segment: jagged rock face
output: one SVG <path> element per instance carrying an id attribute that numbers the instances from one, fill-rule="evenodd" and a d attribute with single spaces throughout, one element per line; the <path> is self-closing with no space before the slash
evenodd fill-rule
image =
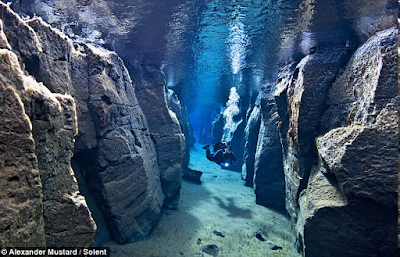
<path id="1" fill-rule="evenodd" d="M 327 96 L 327 104 L 330 108 L 326 112 L 322 118 L 323 122 L 321 123 L 322 131 L 326 132 L 334 128 L 339 127 L 347 126 L 351 124 L 372 124 L 376 123 L 381 110 L 385 108 L 388 104 L 397 94 L 397 78 L 395 75 L 397 71 L 395 66 L 397 62 L 396 58 L 392 56 L 397 44 L 395 40 L 395 31 L 393 29 L 378 33 L 369 43 L 359 48 L 348 65 L 347 69 L 343 73 L 335 82 Z M 372 40 L 379 41 L 379 43 L 373 43 Z"/>
<path id="2" fill-rule="evenodd" d="M 346 60 L 346 50 L 338 50 L 330 49 L 315 54 L 306 56 L 296 67 L 294 71 L 288 70 L 284 72 L 289 72 L 289 78 L 283 79 L 277 86 L 276 98 L 281 109 L 279 111 L 283 117 L 288 111 L 288 123 L 284 126 L 282 131 L 284 157 L 284 164 L 286 187 L 286 202 L 287 208 L 292 217 L 295 217 L 297 212 L 297 201 L 301 190 L 305 188 L 314 160 L 314 139 L 318 135 L 319 131 L 320 118 L 323 114 L 325 97 L 328 89 L 340 68 Z"/>
<path id="3" fill-rule="evenodd" d="M 305 17 L 299 18 L 299 23 L 305 25 L 299 46 L 305 56 L 297 63 L 292 63 L 281 69 L 276 87 L 275 97 L 280 118 L 281 143 L 284 154 L 285 186 L 286 194 L 286 209 L 295 220 L 299 209 L 298 201 L 301 191 L 306 188 L 312 167 L 317 161 L 315 154 L 315 138 L 320 135 L 323 124 L 321 118 L 326 109 L 325 103 L 327 92 L 335 79 L 340 69 L 344 67 L 357 44 L 357 37 L 353 27 L 353 22 L 359 16 L 353 15 L 354 11 L 349 10 L 351 17 L 343 17 L 343 3 L 336 1 L 327 1 L 315 3 L 310 2 L 306 3 L 307 9 Z"/>
<path id="4" fill-rule="evenodd" d="M 179 122 L 174 112 L 169 109 L 167 105 L 167 99 L 163 74 L 159 71 L 153 70 L 148 67 L 143 67 L 135 80 L 137 97 L 142 108 L 149 125 L 150 134 L 156 148 L 157 154 L 157 161 L 160 168 L 160 175 L 163 192 L 166 196 L 164 207 L 171 209 L 176 208 L 179 199 L 181 186 L 181 174 L 183 157 L 185 150 L 185 138 L 181 130 Z"/>
<path id="5" fill-rule="evenodd" d="M 253 187 L 254 172 L 255 164 L 255 157 L 259 133 L 261 122 L 261 114 L 259 106 L 255 106 L 251 111 L 248 119 L 246 124 L 245 133 L 245 145 L 242 172 L 242 178 L 245 182 L 245 186 Z"/>
<path id="6" fill-rule="evenodd" d="M 107 223 L 109 231 L 113 239 L 120 243 L 130 242 L 144 239 L 158 220 L 163 199 L 161 190 L 160 177 L 154 146 L 150 138 L 150 133 L 143 113 L 137 101 L 129 75 L 121 60 L 116 54 L 107 51 L 101 52 L 91 47 L 85 47 L 83 53 L 86 58 L 76 57 L 74 64 L 78 71 L 87 71 L 82 75 L 74 70 L 72 74 L 73 85 L 87 85 L 82 94 L 78 96 L 82 114 L 79 121 L 84 131 L 77 139 L 77 144 L 79 148 L 76 153 L 76 159 L 90 188 L 91 192 L 95 197 Z"/>
<path id="7" fill-rule="evenodd" d="M 276 87 L 275 98 L 278 108 L 285 177 L 286 203 L 287 210 L 296 224 L 299 249 L 305 251 L 305 256 L 332 256 L 341 255 L 364 256 L 387 256 L 396 255 L 396 210 L 398 159 L 398 83 L 396 74 L 398 73 L 397 54 L 397 29 L 391 29 L 378 33 L 357 50 L 349 62 L 349 55 L 357 42 L 354 35 L 362 42 L 379 30 L 393 25 L 393 1 L 378 1 L 373 4 L 360 6 L 360 12 L 356 11 L 353 3 L 345 1 L 350 14 L 351 30 L 345 19 L 330 20 L 331 15 L 321 23 L 322 14 L 328 10 L 336 10 L 328 7 L 338 5 L 328 1 L 321 5 L 316 4 L 311 31 L 315 33 L 315 48 L 297 64 L 292 64 L 282 68 Z M 339 38 L 331 43 L 324 37 L 323 32 L 325 28 L 340 28 L 341 26 L 350 29 L 343 37 L 335 33 Z M 362 29 L 369 23 L 365 21 L 371 21 L 368 31 Z M 378 6 L 385 7 L 382 11 Z"/>
<path id="8" fill-rule="evenodd" d="M 357 50 L 344 72 L 333 85 L 328 95 L 328 103 L 330 107 L 323 118 L 325 126 L 332 130 L 317 140 L 317 147 L 321 156 L 327 164 L 330 170 L 335 173 L 347 197 L 360 195 L 388 205 L 396 205 L 395 200 L 396 189 L 393 181 L 397 175 L 396 171 L 396 140 L 398 132 L 397 121 L 398 90 L 397 83 L 397 30 L 393 28 L 378 33 Z M 346 170 L 360 170 L 364 173 L 351 172 L 350 174 Z M 327 115 L 332 117 L 329 123 Z M 370 145 L 367 149 L 363 144 Z M 367 150 L 373 148 L 373 153 Z M 374 167 L 379 167 L 378 173 Z M 337 150 L 332 151 L 333 147 Z"/>
<path id="9" fill-rule="evenodd" d="M 331 122 L 325 117 L 326 124 L 331 130 L 317 139 L 316 143 L 321 166 L 326 166 L 316 172 L 330 179 L 331 185 L 336 184 L 338 200 L 323 201 L 318 199 L 319 205 L 310 203 L 322 193 L 310 193 L 310 180 L 307 189 L 307 196 L 302 204 L 303 212 L 309 215 L 304 222 L 304 241 L 306 245 L 305 252 L 310 256 L 331 256 L 335 253 L 369 256 L 392 256 L 396 255 L 397 213 L 398 141 L 397 84 L 397 44 L 398 34 L 397 29 L 392 28 L 378 33 L 357 50 L 344 71 L 333 85 L 328 94 L 330 107 L 326 115 L 333 116 Z M 340 210 L 332 208 L 336 205 L 341 206 Z M 333 237 L 331 233 L 332 230 L 336 232 Z"/>
<path id="10" fill-rule="evenodd" d="M 182 162 L 182 168 L 188 168 L 190 160 L 190 150 L 192 142 L 189 120 L 186 107 L 182 105 L 174 91 L 170 89 L 168 89 L 167 99 L 169 108 L 175 113 L 179 121 L 181 128 L 181 130 L 185 138 L 185 150 Z"/>
<path id="11" fill-rule="evenodd" d="M 1 48 L 0 53 L 0 117 L 1 121 L 0 126 L 0 172 L 1 199 L 0 220 L 0 243 L 1 247 L 45 247 L 46 245 L 43 215 L 43 198 L 42 185 L 39 172 L 37 157 L 35 151 L 35 143 L 32 133 L 32 125 L 28 116 L 26 115 L 24 105 L 19 94 L 24 90 L 24 78 L 20 69 L 16 56 L 11 52 Z"/>
<path id="12" fill-rule="evenodd" d="M 29 118 L 34 142 L 34 154 L 37 161 L 37 167 L 40 173 L 40 179 L 36 177 L 36 182 L 32 184 L 32 188 L 37 188 L 41 181 L 43 198 L 40 200 L 43 207 L 41 215 L 44 220 L 45 243 L 48 247 L 63 246 L 67 247 L 78 246 L 85 247 L 91 244 L 96 227 L 92 219 L 84 198 L 79 193 L 78 186 L 71 167 L 71 159 L 74 141 L 77 130 L 76 123 L 75 101 L 71 96 L 52 93 L 44 86 L 36 82 L 33 78 L 24 76 L 23 71 L 19 66 L 18 58 L 11 51 L 3 52 L 4 63 L 3 72 L 4 81 L 9 80 L 7 84 L 13 86 L 20 96 L 24 106 L 24 111 Z M 4 22 L 4 35 L 8 41 L 10 50 L 19 54 L 22 59 L 32 57 L 32 54 L 39 54 L 43 50 L 32 29 L 6 6 L 1 3 L 1 11 Z M 19 179 L 27 175 L 15 174 L 15 182 L 14 187 L 23 186 L 24 179 Z M 24 217 L 20 220 L 26 219 L 27 211 L 21 211 Z M 34 202 L 37 197 L 27 195 Z M 7 246 L 14 243 L 12 241 L 3 243 Z M 38 234 L 31 240 L 38 240 Z M 29 224 L 33 223 L 29 220 L 25 220 Z M 37 223 L 39 231 L 41 225 Z M 11 233 L 18 232 L 18 228 Z M 20 181 L 22 185 L 18 185 Z M 44 245 L 38 241 L 40 245 Z"/>
<path id="13" fill-rule="evenodd" d="M 36 1 L 36 4 L 26 3 L 19 1 L 13 1 L 16 7 L 24 12 L 41 14 L 50 22 L 64 30 L 72 36 L 79 35 L 81 40 L 104 44 L 109 48 L 117 50 L 119 54 L 123 56 L 132 73 L 135 73 L 137 62 L 143 62 L 150 66 L 161 63 L 157 56 L 161 56 L 163 42 L 162 33 L 147 33 L 147 28 L 141 27 L 148 22 L 147 17 L 144 13 L 148 12 L 149 5 L 137 1 L 129 4 L 122 2 L 91 1 L 87 2 L 77 1 Z M 55 50 L 52 44 L 48 49 L 48 52 L 54 54 L 56 58 L 54 58 L 59 66 L 65 64 L 64 69 L 57 70 L 51 67 L 55 64 L 45 58 L 41 63 L 41 70 L 53 70 L 56 74 L 49 73 L 46 77 L 49 81 L 59 77 L 65 78 L 62 82 L 53 84 L 86 84 L 85 78 L 80 78 L 82 69 L 87 69 L 87 64 L 74 56 L 68 57 L 68 50 L 64 51 L 63 39 L 61 43 Z M 175 151 L 174 159 L 169 163 L 170 158 L 165 156 L 168 149 L 160 149 L 164 146 L 156 147 L 158 164 L 160 165 L 164 192 L 168 196 L 166 202 L 179 199 L 174 197 L 179 195 L 180 185 L 180 179 L 181 147 L 177 142 L 184 142 L 181 136 L 172 135 L 180 138 L 172 145 L 168 146 Z M 90 104 L 81 106 L 78 101 L 78 117 L 83 121 L 90 121 L 79 125 L 80 136 L 77 141 L 77 149 L 94 149 L 97 144 L 95 136 L 97 128 L 90 120 L 98 118 L 92 117 L 90 108 L 98 110 Z M 148 87 L 145 93 L 150 101 L 157 101 L 162 105 L 146 104 L 142 100 L 140 104 L 146 115 L 151 112 L 157 116 L 159 111 L 163 113 L 168 110 L 165 100 L 165 93 L 156 86 L 152 92 Z M 71 90 L 77 92 L 74 96 L 84 101 L 88 99 L 87 94 L 93 94 L 94 90 L 86 87 L 75 87 Z M 165 11 L 180 2 L 174 3 L 153 3 L 150 9 L 156 12 Z M 109 63 L 105 65 L 106 70 L 110 72 L 114 85 L 116 78 L 127 75 L 114 69 L 108 70 Z M 134 79 L 140 88 L 141 83 L 150 84 L 151 78 L 138 78 L 143 75 L 139 73 Z M 100 72 L 104 68 L 89 64 L 89 74 Z M 177 134 L 182 134 L 177 130 L 176 120 L 169 122 L 171 127 L 165 130 L 173 129 Z M 108 93 L 103 96 L 99 96 L 102 100 L 114 102 L 113 97 Z M 128 97 L 120 101 L 136 102 L 136 97 L 131 97 L 129 92 Z M 139 38 L 147 38 L 145 50 L 143 44 L 138 44 Z M 54 9 L 63 9 L 65 13 L 54 13 Z M 165 114 L 167 120 L 173 120 L 172 114 Z M 163 19 L 169 19 L 168 14 L 162 13 Z M 125 77 L 118 83 L 128 83 Z M 149 159 L 153 158 L 152 154 L 148 154 Z M 68 60 L 72 58 L 72 67 Z M 119 67 L 118 61 L 113 64 Z M 46 30 L 45 37 L 50 33 Z M 155 127 L 155 134 L 159 133 Z M 53 38 L 58 42 L 59 38 Z M 78 27 L 75 22 L 79 21 Z M 41 28 L 38 33 L 45 29 Z M 120 67 L 121 71 L 126 68 Z M 158 19 L 162 17 L 157 14 Z M 159 54 L 154 56 L 153 52 Z M 75 6 L 79 6 L 78 11 Z M 93 20 L 98 20 L 94 24 Z M 57 74 L 64 72 L 67 74 Z M 162 140 L 166 140 L 163 135 Z M 66 52 L 67 56 L 62 55 Z M 100 84 L 96 81 L 95 85 Z M 129 43 L 129 47 L 125 46 Z"/>
<path id="14" fill-rule="evenodd" d="M 276 110 L 276 106 L 271 95 L 262 95 L 261 100 L 261 121 L 260 128 L 255 156 L 254 173 L 254 186 L 256 198 L 256 203 L 276 210 L 285 214 L 285 184 L 283 168 L 283 159 L 279 137 L 278 126 L 277 128 L 278 116 Z"/>
<path id="15" fill-rule="evenodd" d="M 79 133 L 76 139 L 73 159 L 78 165 L 105 218 L 112 237 L 119 243 L 129 242 L 145 238 L 158 220 L 163 199 L 156 153 L 145 118 L 137 101 L 131 79 L 122 61 L 116 54 L 83 44 L 74 44 L 62 34 L 54 30 L 40 19 L 34 18 L 26 23 L 19 19 L 3 4 L 2 13 L 5 31 L 9 44 L 17 54 L 29 73 L 42 82 L 52 93 L 69 94 L 75 99 Z M 49 199 L 47 206 L 56 213 L 50 212 L 48 219 L 61 228 L 78 228 L 81 232 L 91 219 L 87 207 L 81 204 L 83 198 L 72 190 L 77 188 L 75 180 L 74 188 L 59 192 L 68 196 L 66 200 L 60 201 L 55 206 L 53 198 L 59 194 L 52 192 L 63 180 L 56 175 L 56 179 L 50 177 L 52 171 L 46 170 L 43 177 L 49 177 L 48 186 L 51 190 L 43 195 Z M 39 145 L 39 149 L 45 149 L 55 143 L 62 136 L 74 134 L 71 129 L 73 113 L 69 115 L 62 110 L 72 109 L 72 98 L 58 96 L 61 114 L 53 113 L 53 116 L 65 117 L 64 123 L 59 124 L 55 121 L 42 122 L 40 112 L 43 108 L 38 105 L 31 110 L 40 127 L 36 135 L 43 145 Z M 70 165 L 73 138 L 64 138 L 60 147 L 66 152 L 49 155 L 44 151 L 39 159 L 48 160 L 55 169 L 63 169 L 65 174 L 74 179 Z M 66 225 L 61 226 L 56 214 L 65 215 L 73 210 L 78 215 L 85 215 L 85 207 L 87 218 L 78 219 L 72 214 L 62 220 Z M 73 242 L 80 241 L 70 245 L 90 244 L 91 240 L 83 239 L 84 231 L 81 236 L 74 235 Z M 61 129 L 53 135 L 42 140 L 43 135 L 50 133 L 53 127 Z M 44 105 L 49 111 L 54 112 L 54 107 Z M 93 238 L 94 224 L 92 223 L 91 239 Z M 66 240 L 56 245 L 66 245 Z M 55 236 L 52 244 L 59 239 Z M 58 165 L 52 162 L 58 159 Z M 52 166 L 42 165 L 46 169 Z"/>
<path id="16" fill-rule="evenodd" d="M 53 247 L 62 245 L 70 247 L 77 246 L 85 247 L 91 244 L 96 226 L 93 221 L 83 196 L 79 195 L 79 189 L 71 165 L 71 159 L 74 141 L 74 137 L 77 131 L 76 122 L 76 118 L 75 103 L 72 97 L 66 95 L 52 94 L 43 86 L 39 90 L 27 88 L 29 96 L 24 99 L 26 112 L 30 118 L 32 124 L 35 143 L 35 152 L 37 157 L 43 188 L 43 213 L 45 222 L 46 242 L 48 247 Z M 75 228 L 72 231 L 71 226 Z"/>

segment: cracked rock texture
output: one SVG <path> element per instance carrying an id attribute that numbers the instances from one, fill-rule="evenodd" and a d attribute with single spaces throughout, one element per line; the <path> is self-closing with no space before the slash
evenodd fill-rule
<path id="1" fill-rule="evenodd" d="M 261 95 L 261 118 L 257 146 L 255 153 L 254 174 L 253 185 L 257 203 L 280 212 L 285 213 L 285 183 L 283 169 L 283 156 L 279 136 L 279 132 L 275 124 L 278 122 L 278 116 L 276 113 L 276 105 L 273 98 L 267 95 Z"/>
<path id="2" fill-rule="evenodd" d="M 20 82 L 16 90 L 24 104 L 25 120 L 29 121 L 32 127 L 30 134 L 32 142 L 31 173 L 36 175 L 35 183 L 31 182 L 32 206 L 30 215 L 24 215 L 25 221 L 31 220 L 39 224 L 35 230 L 29 233 L 38 233 L 38 245 L 57 246 L 88 246 L 92 242 L 96 226 L 86 205 L 85 198 L 80 194 L 74 172 L 71 167 L 71 161 L 85 184 L 96 201 L 99 209 L 105 219 L 111 237 L 119 243 L 125 243 L 145 239 L 158 220 L 165 197 L 162 190 L 157 154 L 145 116 L 137 100 L 133 83 L 122 61 L 115 53 L 85 44 L 73 42 L 64 35 L 38 18 L 23 20 L 5 5 L 1 3 L 1 14 L 4 32 L 0 33 L 0 46 L 14 53 L 14 62 L 21 66 L 19 73 L 31 74 L 30 80 L 43 82 L 30 89 L 25 89 Z M 4 245 L 11 246 L 14 239 L 4 240 Z M 183 153 L 183 140 L 178 145 L 179 153 Z M 12 181 L 24 183 L 25 179 L 16 178 Z M 39 240 L 39 234 L 47 239 Z M 179 122 L 177 132 L 180 137 Z M 179 192 L 179 184 L 174 192 Z M 16 79 L 7 75 L 8 79 Z M 29 139 L 29 132 L 25 140 Z M 4 229 L 11 229 L 5 225 Z"/>
<path id="3" fill-rule="evenodd" d="M 53 247 L 57 246 L 74 247 L 78 246 L 85 247 L 89 246 L 92 242 L 96 227 L 86 204 L 85 198 L 79 192 L 78 186 L 71 165 L 71 159 L 77 130 L 75 101 L 70 95 L 54 93 L 33 78 L 25 75 L 20 65 L 23 58 L 32 58 L 32 54 L 40 54 L 43 50 L 32 29 L 6 6 L 1 4 L 1 11 L 4 24 L 2 33 L 3 37 L 2 47 L 8 48 L 1 50 L 2 62 L 2 84 L 4 89 L 13 90 L 19 99 L 15 99 L 16 103 L 23 103 L 22 109 L 24 116 L 20 113 L 13 122 L 27 120 L 32 138 L 31 146 L 33 151 L 32 157 L 26 158 L 35 162 L 33 167 L 38 171 L 34 180 L 24 184 L 34 173 L 27 176 L 24 172 L 26 165 L 16 165 L 13 179 L 9 180 L 7 187 L 13 186 L 16 190 L 21 192 L 29 188 L 39 190 L 36 196 L 31 193 L 26 193 L 21 203 L 31 202 L 31 209 L 36 208 L 36 213 L 31 213 L 23 206 L 15 208 L 15 219 L 22 223 L 33 224 L 35 218 L 37 227 L 28 238 L 21 238 L 31 226 L 18 226 L 18 222 L 12 225 L 18 228 L 6 227 L 4 233 L 10 236 L 8 240 L 3 242 L 3 246 L 44 246 Z M 7 209 L 11 207 L 13 199 L 19 199 L 18 194 L 9 194 L 9 203 L 3 205 Z M 20 140 L 10 137 L 7 141 L 12 144 L 16 144 Z M 7 108 L 3 115 L 13 115 L 11 108 Z M 14 237 L 21 239 L 18 243 L 13 242 Z M 8 120 L 5 116 L 3 121 Z M 33 239 L 37 242 L 32 244 Z M 7 132 L 7 129 L 1 131 Z"/>
<path id="4" fill-rule="evenodd" d="M 391 28 L 378 32 L 357 49 L 332 84 L 326 83 L 326 88 L 319 92 L 324 85 L 323 80 L 319 80 L 318 85 L 313 83 L 321 72 L 334 75 L 325 62 L 314 67 L 307 65 L 314 56 L 307 56 L 295 68 L 291 67 L 282 70 L 280 82 L 277 86 L 276 97 L 280 119 L 281 140 L 284 152 L 284 166 L 286 190 L 286 209 L 295 222 L 298 235 L 298 247 L 308 256 L 333 256 L 337 254 L 355 256 L 392 256 L 396 254 L 397 238 L 397 187 L 398 165 L 398 118 L 397 45 L 398 33 L 396 28 Z M 311 96 L 316 93 L 320 96 L 307 97 L 307 87 L 312 91 Z M 326 102 L 314 101 L 315 97 Z M 309 105 L 311 109 L 301 111 Z"/>
<path id="5" fill-rule="evenodd" d="M 178 98 L 178 97 L 174 91 L 170 89 L 168 89 L 167 93 L 167 97 L 168 107 L 174 112 L 178 119 L 180 124 L 181 130 L 185 138 L 185 149 L 182 164 L 182 168 L 188 168 L 190 160 L 191 135 L 189 118 L 188 115 L 187 110 L 186 108 Z"/>
<path id="6" fill-rule="evenodd" d="M 317 183 L 310 181 L 306 190 L 308 195 L 300 205 L 303 209 L 302 213 L 311 216 L 306 218 L 304 228 L 305 252 L 312 256 L 321 254 L 321 248 L 327 257 L 339 252 L 365 256 L 385 256 L 395 255 L 397 242 L 397 188 L 398 164 L 398 137 L 397 60 L 397 29 L 393 28 L 377 33 L 357 50 L 343 72 L 332 86 L 328 94 L 329 109 L 325 115 L 330 117 L 323 117 L 324 125 L 328 127 L 336 127 L 316 139 L 320 168 L 316 172 L 330 180 L 337 190 L 335 196 L 338 200 L 331 196 L 327 202 L 316 198 L 319 194 L 308 192 L 311 183 Z M 328 235 L 329 231 L 336 231 L 334 235 Z M 314 204 L 310 206 L 310 202 L 316 202 L 320 205 Z M 316 242 L 307 246 L 309 241 Z M 337 205 L 342 208 L 331 208 Z M 340 249 L 334 245 L 341 245 Z"/>
<path id="7" fill-rule="evenodd" d="M 244 156 L 243 161 L 244 163 L 242 167 L 242 178 L 245 182 L 245 186 L 253 187 L 254 172 L 255 158 L 256 150 L 261 121 L 260 107 L 257 105 L 250 110 L 248 116 L 245 131 L 245 142 Z"/>
<path id="8" fill-rule="evenodd" d="M 261 123 L 260 132 L 278 128 L 283 155 L 283 169 L 285 185 L 285 198 L 286 210 L 296 225 L 297 240 L 296 244 L 299 250 L 307 256 L 395 256 L 397 244 L 398 144 L 398 31 L 394 23 L 397 10 L 395 1 L 379 1 L 356 8 L 355 4 L 345 0 L 345 7 L 349 12 L 349 18 L 352 22 L 348 24 L 332 13 L 340 9 L 340 4 L 333 1 L 327 1 L 322 4 L 315 3 L 309 14 L 313 22 L 307 25 L 312 33 L 315 41 L 314 46 L 303 58 L 281 68 L 273 93 L 275 98 L 278 117 L 275 123 Z M 336 40 L 332 41 L 326 35 L 326 29 L 337 28 L 328 35 L 337 34 Z M 265 105 L 260 108 L 265 112 L 269 107 Z M 338 33 L 347 26 L 346 33 Z M 277 169 L 270 168 L 270 173 Z"/>
<path id="9" fill-rule="evenodd" d="M 184 134 L 182 132 L 180 124 L 176 115 L 173 111 L 169 109 L 167 102 L 167 93 L 165 87 L 164 75 L 160 72 L 149 67 L 138 67 L 135 81 L 136 91 L 135 91 L 149 125 L 149 131 L 157 152 L 157 162 L 160 168 L 160 174 L 162 189 L 166 197 L 164 203 L 164 207 L 168 209 L 176 209 L 179 200 L 181 185 L 181 176 L 182 164 L 186 146 Z"/>
<path id="10" fill-rule="evenodd" d="M 25 79 L 19 66 L 16 56 L 11 51 L 4 49 L 0 49 L 0 120 L 0 179 L 1 193 L 0 202 L 1 206 L 0 211 L 0 243 L 1 247 L 46 247 L 45 231 L 43 215 L 43 196 L 42 185 L 35 148 L 35 142 L 33 138 L 31 121 L 25 112 L 25 108 L 20 95 L 25 89 Z"/>

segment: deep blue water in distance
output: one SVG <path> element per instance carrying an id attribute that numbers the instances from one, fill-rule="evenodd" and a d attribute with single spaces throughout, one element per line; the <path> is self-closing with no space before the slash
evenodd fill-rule
<path id="1" fill-rule="evenodd" d="M 213 0 L 202 4 L 194 4 L 181 7 L 180 11 L 176 12 L 167 37 L 168 41 L 168 49 L 163 67 L 167 80 L 168 87 L 182 93 L 180 97 L 187 109 L 196 135 L 204 126 L 209 127 L 211 123 L 226 105 L 231 87 L 236 88 L 240 98 L 240 109 L 244 111 L 252 104 L 262 85 L 273 81 L 277 72 L 279 54 L 285 51 L 291 51 L 290 47 L 283 50 L 280 43 L 285 28 L 289 28 L 290 22 L 289 16 L 296 1 L 246 0 L 229 1 Z"/>

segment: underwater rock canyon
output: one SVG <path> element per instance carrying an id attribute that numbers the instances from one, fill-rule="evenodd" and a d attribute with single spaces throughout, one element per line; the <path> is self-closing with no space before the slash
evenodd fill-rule
<path id="1" fill-rule="evenodd" d="M 8 5 L 0 2 L 1 21 L 0 42 L 0 183 L 2 190 L 0 217 L 0 242 L 2 247 L 90 246 L 94 240 L 96 225 L 91 213 L 99 213 L 104 220 L 111 238 L 121 244 L 145 240 L 160 218 L 162 209 L 178 209 L 182 173 L 188 168 L 190 147 L 193 143 L 193 98 L 185 81 L 177 76 L 174 85 L 169 86 L 170 68 L 182 69 L 185 64 L 180 61 L 164 64 L 162 59 L 183 53 L 183 43 L 172 52 L 169 39 L 175 35 L 159 24 L 176 22 L 174 12 L 182 14 L 183 33 L 192 33 L 189 25 L 209 2 L 175 1 L 154 7 L 153 13 L 146 15 L 146 6 L 134 1 L 74 1 L 70 6 L 61 1 L 36 0 L 32 2 L 17 0 Z M 270 50 L 269 76 L 258 90 L 238 91 L 240 112 L 231 117 L 235 123 L 232 131 L 226 131 L 223 109 L 206 113 L 213 118 L 207 128 L 212 143 L 223 140 L 228 132 L 238 160 L 230 169 L 242 173 L 243 184 L 254 188 L 256 203 L 288 215 L 293 225 L 298 251 L 307 256 L 395 256 L 398 248 L 398 119 L 398 2 L 390 0 L 369 1 L 304 1 L 269 3 L 266 14 L 283 21 L 278 30 L 271 32 L 270 37 L 287 48 L 283 51 Z M 88 19 L 87 14 L 107 17 L 97 24 Z M 149 18 L 158 14 L 159 21 Z M 35 14 L 44 18 L 26 17 Z M 220 94 L 229 97 L 229 91 Z M 89 196 L 95 200 L 89 205 Z M 197 137 L 201 143 L 207 139 Z"/>

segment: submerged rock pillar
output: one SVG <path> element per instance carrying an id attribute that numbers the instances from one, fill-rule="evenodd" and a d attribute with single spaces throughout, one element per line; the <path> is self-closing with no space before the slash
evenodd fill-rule
<path id="1" fill-rule="evenodd" d="M 267 94 L 261 94 L 261 121 L 255 157 L 254 172 L 254 186 L 256 198 L 256 203 L 278 211 L 278 212 L 285 213 L 285 183 L 283 167 L 283 158 L 281 145 L 279 137 L 279 117 L 277 113 L 276 105 L 272 96 Z"/>
<path id="2" fill-rule="evenodd" d="M 164 202 L 164 207 L 170 209 L 176 208 L 180 197 L 182 164 L 185 151 L 185 138 L 183 134 L 178 120 L 175 113 L 168 108 L 164 76 L 160 71 L 150 69 L 149 67 L 140 67 L 134 79 L 136 88 L 135 91 L 140 105 L 148 123 L 151 138 L 155 146 L 157 154 L 157 161 L 160 168 L 160 175 L 162 188 L 166 198 Z"/>
<path id="3" fill-rule="evenodd" d="M 167 93 L 168 107 L 174 112 L 177 117 L 180 124 L 181 130 L 184 136 L 185 140 L 185 149 L 183 158 L 182 163 L 182 167 L 183 169 L 188 168 L 190 160 L 190 150 L 192 142 L 191 136 L 192 132 L 190 129 L 190 123 L 186 107 L 183 104 L 178 98 L 178 97 L 174 91 L 170 89 L 168 89 Z"/>
<path id="4" fill-rule="evenodd" d="M 245 182 L 245 186 L 253 187 L 254 174 L 255 164 L 255 157 L 257 146 L 257 142 L 258 140 L 261 121 L 260 107 L 256 104 L 250 111 L 249 117 L 248 117 L 245 130 L 245 145 L 243 162 L 242 171 L 242 178 Z"/>

